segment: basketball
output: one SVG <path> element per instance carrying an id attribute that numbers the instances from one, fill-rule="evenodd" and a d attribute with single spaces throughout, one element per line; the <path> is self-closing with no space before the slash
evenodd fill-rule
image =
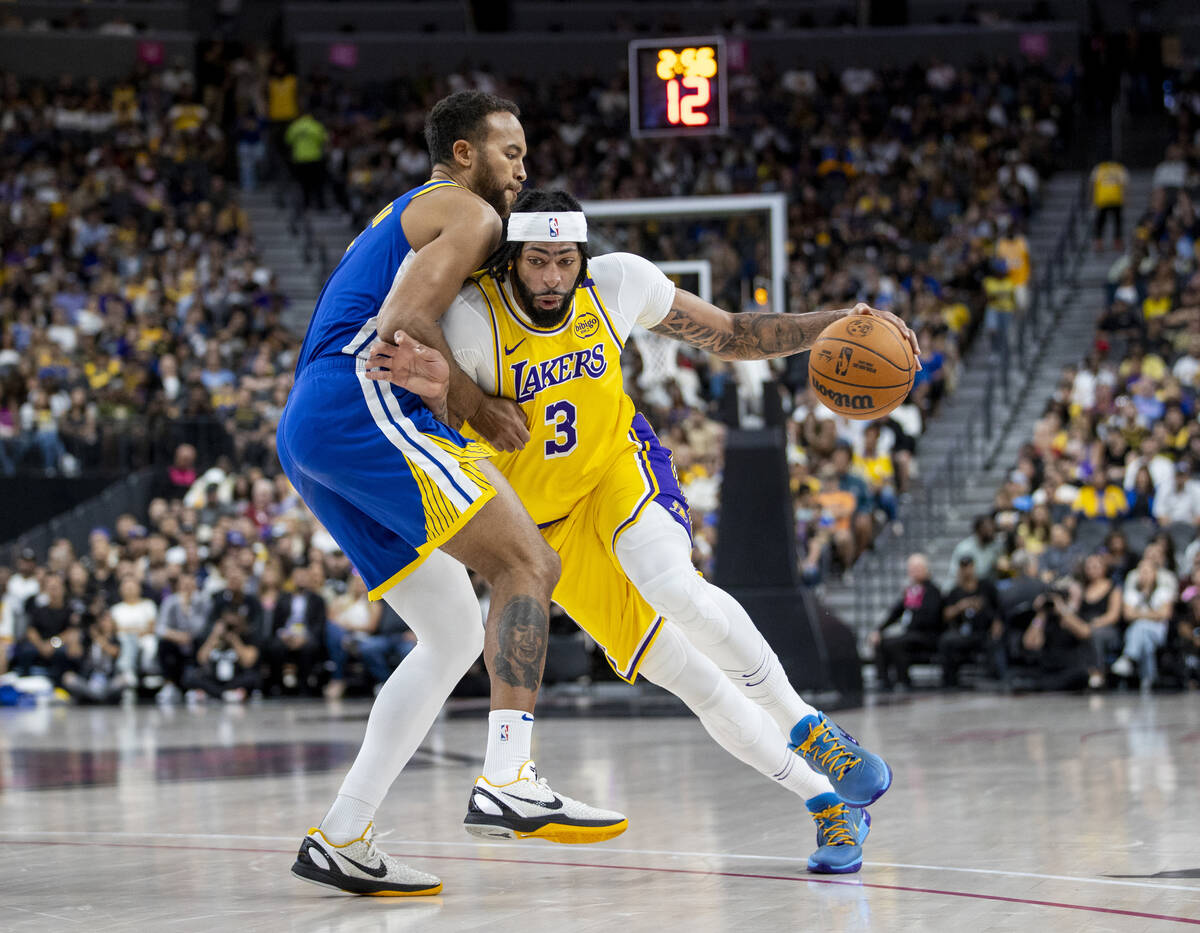
<path id="1" fill-rule="evenodd" d="M 885 416 L 901 404 L 912 387 L 916 370 L 915 360 L 909 343 L 896 327 L 879 317 L 853 314 L 836 321 L 824 329 L 812 347 L 809 365 L 809 381 L 818 398 L 831 410 L 852 419 L 867 420 Z"/>

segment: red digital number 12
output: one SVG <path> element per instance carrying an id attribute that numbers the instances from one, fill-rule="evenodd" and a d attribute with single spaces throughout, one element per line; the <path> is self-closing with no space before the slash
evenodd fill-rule
<path id="1" fill-rule="evenodd" d="M 709 115 L 702 110 L 711 100 L 710 82 L 708 78 L 692 76 L 666 81 L 667 105 L 667 120 L 671 125 L 700 126 L 709 124 Z M 680 84 L 696 93 L 681 97 Z"/>

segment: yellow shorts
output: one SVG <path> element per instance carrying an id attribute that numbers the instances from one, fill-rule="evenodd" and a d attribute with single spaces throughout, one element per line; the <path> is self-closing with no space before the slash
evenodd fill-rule
<path id="1" fill-rule="evenodd" d="M 662 619 L 631 584 L 615 556 L 614 547 L 622 532 L 637 520 L 651 502 L 659 501 L 690 534 L 690 521 L 685 500 L 672 471 L 669 451 L 661 447 L 647 425 L 645 433 L 638 431 L 639 446 L 616 457 L 597 486 L 562 519 L 542 528 L 543 535 L 562 560 L 562 574 L 552 598 L 605 650 L 609 663 L 620 677 L 632 684 L 644 655 L 661 628 Z"/>

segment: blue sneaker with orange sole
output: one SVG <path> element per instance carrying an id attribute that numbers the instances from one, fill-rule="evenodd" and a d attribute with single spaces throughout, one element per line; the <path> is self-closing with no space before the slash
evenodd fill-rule
<path id="1" fill-rule="evenodd" d="M 887 791 L 892 781 L 891 769 L 881 757 L 867 751 L 823 713 L 817 712 L 800 720 L 791 730 L 789 748 L 807 762 L 812 769 L 828 777 L 837 795 L 851 807 L 867 807 Z"/>
<path id="2" fill-rule="evenodd" d="M 834 793 L 826 793 L 807 800 L 806 804 L 817 827 L 816 839 L 818 847 L 807 860 L 807 870 L 814 873 L 837 874 L 858 872 L 862 865 L 862 845 L 870 831 L 870 816 L 864 809 L 849 806 Z"/>

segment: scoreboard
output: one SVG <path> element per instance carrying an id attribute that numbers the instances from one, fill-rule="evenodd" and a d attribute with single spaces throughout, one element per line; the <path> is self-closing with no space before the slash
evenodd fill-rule
<path id="1" fill-rule="evenodd" d="M 630 108 L 631 133 L 635 137 L 686 136 L 724 134 L 728 127 L 727 102 L 727 61 L 723 36 L 711 36 L 652 40 L 634 40 L 629 44 Z"/>

